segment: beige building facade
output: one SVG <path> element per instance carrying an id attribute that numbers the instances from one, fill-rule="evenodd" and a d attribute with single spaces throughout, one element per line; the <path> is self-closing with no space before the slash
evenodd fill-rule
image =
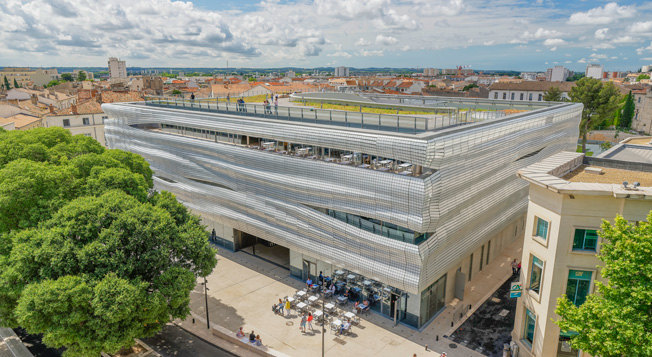
<path id="1" fill-rule="evenodd" d="M 632 93 L 634 97 L 635 107 L 635 111 L 631 126 L 633 130 L 649 135 L 652 134 L 652 91 L 646 90 L 641 90 L 637 91 L 633 91 Z"/>
<path id="2" fill-rule="evenodd" d="M 91 137 L 98 141 L 103 146 L 105 146 L 104 124 L 104 120 L 108 119 L 108 115 L 103 112 L 100 105 L 94 98 L 90 100 L 70 107 L 48 115 L 44 117 L 45 127 L 61 127 L 69 130 L 72 135 L 83 135 Z"/>
<path id="3" fill-rule="evenodd" d="M 615 148 L 619 155 L 615 161 L 607 155 L 595 158 L 585 157 L 582 153 L 562 152 L 519 171 L 518 176 L 530 183 L 529 198 L 520 279 L 523 284 L 522 296 L 518 300 L 512 339 L 518 352 L 514 355 L 532 357 L 576 356 L 585 357 L 589 354 L 571 348 L 569 342 L 575 332 L 562 330 L 552 321 L 560 318 L 555 313 L 558 299 L 564 294 L 579 307 L 588 295 L 595 292 L 596 281 L 604 281 L 597 266 L 602 264 L 596 256 L 600 251 L 603 242 L 598 233 L 603 219 L 613 222 L 617 214 L 632 222 L 646 220 L 647 215 L 652 209 L 652 163 L 628 162 L 622 159 L 628 156 L 623 150 L 646 150 L 652 154 L 652 146 L 641 146 L 637 148 Z M 627 188 L 623 184 L 623 180 L 628 181 Z M 635 181 L 640 181 L 638 186 L 633 185 Z"/>

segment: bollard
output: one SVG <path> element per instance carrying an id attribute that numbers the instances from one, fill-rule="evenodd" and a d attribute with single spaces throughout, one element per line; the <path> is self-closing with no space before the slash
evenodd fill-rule
<path id="1" fill-rule="evenodd" d="M 451 327 L 455 326 L 454 325 L 454 322 L 451 322 Z"/>
<path id="2" fill-rule="evenodd" d="M 436 335 L 436 341 L 439 341 L 439 337 L 440 336 Z"/>
<path id="3" fill-rule="evenodd" d="M 192 321 L 193 324 L 195 324 L 195 318 L 193 318 Z"/>
<path id="4" fill-rule="evenodd" d="M 426 343 L 425 348 L 425 350 L 428 351 L 428 346 Z"/>

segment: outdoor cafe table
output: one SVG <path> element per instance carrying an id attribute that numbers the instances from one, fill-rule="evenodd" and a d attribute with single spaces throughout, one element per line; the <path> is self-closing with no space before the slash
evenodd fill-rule
<path id="1" fill-rule="evenodd" d="M 365 286 L 368 286 L 372 284 L 372 282 L 368 280 L 364 280 L 363 283 Z"/>
<path id="2" fill-rule="evenodd" d="M 349 274 L 347 277 L 347 279 L 352 280 L 356 278 L 356 275 L 353 274 Z"/>
<path id="3" fill-rule="evenodd" d="M 297 296 L 302 297 L 307 294 L 306 293 L 305 291 L 299 291 L 295 294 L 297 294 Z"/>
<path id="4" fill-rule="evenodd" d="M 324 308 L 326 309 L 324 310 L 330 311 L 334 309 L 335 307 L 335 305 L 331 303 L 327 303 L 329 304 L 325 304 Z"/>
<path id="5" fill-rule="evenodd" d="M 390 160 L 384 160 L 377 162 L 382 165 L 388 165 L 392 163 L 394 161 Z"/>
<path id="6" fill-rule="evenodd" d="M 352 320 L 357 316 L 354 313 L 350 312 L 347 312 L 343 315 L 347 318 Z"/>
<path id="7" fill-rule="evenodd" d="M 331 323 L 332 325 L 337 327 L 337 328 L 341 327 L 342 323 L 342 321 L 338 319 L 335 320 Z"/>
<path id="8" fill-rule="evenodd" d="M 337 299 L 337 300 L 340 304 L 344 304 L 348 299 L 348 298 L 343 296 L 339 296 Z"/>
<path id="9" fill-rule="evenodd" d="M 344 273 L 344 271 L 340 270 L 335 271 L 335 274 L 338 275 L 343 275 Z"/>
<path id="10" fill-rule="evenodd" d="M 287 300 L 288 301 L 291 303 L 295 301 L 296 300 L 292 297 L 288 297 Z"/>
<path id="11" fill-rule="evenodd" d="M 400 164 L 399 167 L 403 168 L 407 168 L 412 166 L 412 164 L 408 163 L 402 163 L 404 164 Z"/>
<path id="12" fill-rule="evenodd" d="M 371 166 L 367 164 L 361 164 L 363 165 L 359 165 L 356 167 L 361 168 L 368 168 Z"/>
<path id="13" fill-rule="evenodd" d="M 308 298 L 309 303 L 313 303 L 318 300 L 318 297 L 316 296 L 312 296 Z"/>
<path id="14" fill-rule="evenodd" d="M 316 310 L 313 314 L 314 317 L 317 318 L 323 315 L 323 312 L 320 310 Z"/>
<path id="15" fill-rule="evenodd" d="M 297 304 L 297 309 L 299 310 L 303 310 L 307 305 L 306 303 L 301 302 Z"/>

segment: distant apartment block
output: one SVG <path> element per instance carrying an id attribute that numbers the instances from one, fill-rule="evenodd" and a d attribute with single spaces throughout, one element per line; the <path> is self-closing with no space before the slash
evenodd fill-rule
<path id="1" fill-rule="evenodd" d="M 85 70 L 81 70 L 77 69 L 75 70 L 73 70 L 72 75 L 75 80 L 78 80 L 80 72 L 84 72 L 86 79 L 94 80 L 94 74 Z"/>
<path id="2" fill-rule="evenodd" d="M 290 70 L 286 72 L 285 77 L 288 78 L 294 78 L 296 77 L 296 73 L 294 71 Z"/>
<path id="3" fill-rule="evenodd" d="M 603 66 L 598 64 L 587 64 L 585 72 L 585 76 L 590 78 L 601 79 L 603 78 Z"/>
<path id="4" fill-rule="evenodd" d="M 523 101 L 544 101 L 543 97 L 548 90 L 553 87 L 559 88 L 562 92 L 561 97 L 564 99 L 569 100 L 570 98 L 568 94 L 575 83 L 573 82 L 559 82 L 537 81 L 525 81 L 521 82 L 499 82 L 492 84 L 489 88 L 489 99 L 500 100 Z"/>
<path id="5" fill-rule="evenodd" d="M 631 126 L 632 129 L 644 134 L 651 135 L 652 133 L 652 92 L 648 90 L 644 89 L 643 90 L 631 91 L 634 97 L 635 107 L 635 111 Z"/>
<path id="6" fill-rule="evenodd" d="M 572 348 L 569 341 L 578 332 L 561 330 L 553 321 L 560 318 L 555 312 L 558 298 L 565 294 L 569 300 L 577 306 L 583 305 L 589 295 L 596 292 L 596 282 L 607 282 L 597 267 L 602 263 L 597 257 L 604 242 L 598 233 L 603 220 L 613 221 L 618 213 L 631 223 L 645 220 L 652 207 L 652 183 L 649 179 L 652 168 L 652 146 L 620 144 L 597 157 L 585 157 L 583 153 L 567 152 L 559 153 L 519 171 L 517 176 L 529 183 L 529 199 L 520 277 L 524 290 L 517 303 L 512 339 L 518 346 L 518 356 L 525 357 L 545 356 L 572 357 L 589 357 L 588 353 Z M 640 187 L 633 186 L 634 181 L 640 181 Z M 626 187 L 622 180 L 630 182 Z"/>
<path id="7" fill-rule="evenodd" d="M 550 82 L 555 82 L 560 81 L 558 82 L 566 81 L 566 79 L 572 75 L 572 72 L 566 68 L 562 66 L 556 66 L 548 69 L 546 73 L 546 80 Z"/>
<path id="8" fill-rule="evenodd" d="M 520 77 L 524 80 L 532 81 L 537 80 L 537 77 L 539 77 L 539 73 L 535 72 L 522 72 L 521 74 L 520 72 Z"/>
<path id="9" fill-rule="evenodd" d="M 433 77 L 439 75 L 439 69 L 431 68 L 425 68 L 423 72 L 423 75 L 427 77 Z"/>
<path id="10" fill-rule="evenodd" d="M 108 62 L 109 76 L 112 79 L 117 78 L 121 78 L 126 79 L 127 75 L 126 62 L 114 57 L 110 57 Z"/>
<path id="11" fill-rule="evenodd" d="M 20 87 L 24 87 L 29 85 L 31 81 L 30 75 L 35 72 L 26 67 L 4 67 L 0 72 L 0 83 L 4 83 L 4 77 L 6 77 L 9 83 L 12 88 L 14 87 L 14 79 Z"/>
<path id="12" fill-rule="evenodd" d="M 348 77 L 349 75 L 349 68 L 348 68 L 344 66 L 340 66 L 335 68 L 334 76 L 337 77 Z"/>

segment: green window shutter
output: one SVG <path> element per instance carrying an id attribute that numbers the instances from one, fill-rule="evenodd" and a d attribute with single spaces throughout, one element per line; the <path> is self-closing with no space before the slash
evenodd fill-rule
<path id="1" fill-rule="evenodd" d="M 583 229 L 575 229 L 574 239 L 573 244 L 573 249 L 583 249 L 583 243 L 585 234 L 585 230 Z"/>
<path id="2" fill-rule="evenodd" d="M 597 245 L 598 235 L 596 230 L 586 230 L 584 245 L 584 249 L 592 250 L 596 250 L 597 249 Z"/>

